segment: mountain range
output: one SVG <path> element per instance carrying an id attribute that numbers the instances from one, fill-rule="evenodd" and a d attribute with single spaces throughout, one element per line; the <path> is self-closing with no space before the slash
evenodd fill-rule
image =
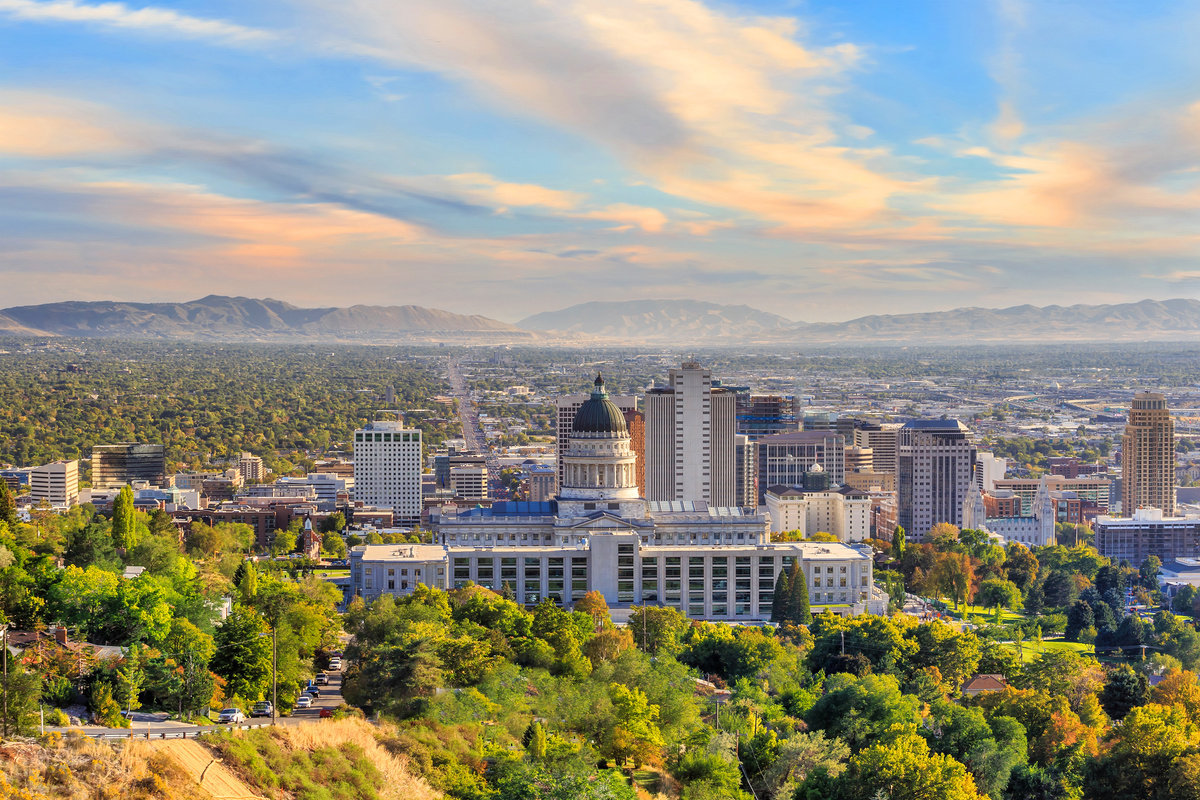
<path id="1" fill-rule="evenodd" d="M 1024 306 L 996 309 L 974 307 L 935 312 L 866 316 L 839 323 L 805 323 L 743 305 L 725 305 L 689 300 L 641 300 L 584 303 L 558 311 L 535 314 L 514 325 L 481 316 L 470 316 L 413 305 L 301 308 L 279 300 L 215 296 L 181 303 L 133 303 L 110 301 L 74 301 L 0 309 L 0 334 L 20 335 L 178 339 L 220 341 L 340 341 L 368 343 L 442 341 L 504 343 L 543 342 L 626 344 L 754 344 L 786 346 L 827 343 L 871 344 L 1179 340 L 1200 339 L 1200 301 L 1192 299 L 1152 300 L 1112 305 Z"/>
<path id="2" fill-rule="evenodd" d="M 0 333 L 63 336 L 181 339 L 239 341 L 280 341 L 297 339 L 346 340 L 369 342 L 425 338 L 497 337 L 507 340 L 532 340 L 538 336 L 486 317 L 464 315 L 412 305 L 386 307 L 358 305 L 347 308 L 299 308 L 283 301 L 212 295 L 195 301 L 180 303 L 135 303 L 104 301 L 89 302 L 75 301 L 0 309 Z"/>

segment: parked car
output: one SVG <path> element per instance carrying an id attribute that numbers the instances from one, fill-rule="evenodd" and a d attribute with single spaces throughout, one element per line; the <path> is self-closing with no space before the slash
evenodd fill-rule
<path id="1" fill-rule="evenodd" d="M 313 698 L 306 694 L 301 694 L 298 698 L 295 704 L 295 708 L 300 709 L 304 709 L 311 708 L 313 703 Z"/>
<path id="2" fill-rule="evenodd" d="M 313 685 L 306 688 L 305 693 L 310 695 L 314 698 L 320 698 L 320 691 L 317 686 Z"/>
<path id="3" fill-rule="evenodd" d="M 272 716 L 273 709 L 272 704 L 268 701 L 260 701 L 253 705 L 249 716 L 253 718 L 256 717 L 268 717 Z"/>
<path id="4" fill-rule="evenodd" d="M 236 708 L 225 708 L 219 713 L 218 722 L 222 724 L 238 724 L 246 722 L 246 718 L 242 711 Z"/>
<path id="5" fill-rule="evenodd" d="M 323 672 L 319 673 L 315 676 L 315 685 L 328 685 L 329 681 L 329 676 Z"/>
<path id="6" fill-rule="evenodd" d="M 324 707 L 319 710 L 319 718 L 332 718 L 334 709 L 328 707 Z"/>

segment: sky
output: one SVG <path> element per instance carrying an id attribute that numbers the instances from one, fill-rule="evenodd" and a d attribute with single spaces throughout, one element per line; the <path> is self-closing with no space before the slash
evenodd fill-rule
<path id="1" fill-rule="evenodd" d="M 149 4 L 80 0 L 0 0 L 0 307 L 67 300 L 185 301 L 212 294 L 278 298 L 302 306 L 416 304 L 510 321 L 592 300 L 683 298 L 749 305 L 796 320 L 821 321 L 957 307 L 1104 303 L 1200 296 L 1200 3 L 1048 0 L 767 0 L 719 3 L 690 0 L 187 0 Z"/>

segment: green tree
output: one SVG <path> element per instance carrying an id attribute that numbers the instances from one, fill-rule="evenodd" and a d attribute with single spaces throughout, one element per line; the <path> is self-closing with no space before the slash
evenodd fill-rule
<path id="1" fill-rule="evenodd" d="M 333 558 L 342 559 L 346 557 L 347 553 L 347 546 L 340 534 L 329 532 L 322 537 L 321 551 Z"/>
<path id="2" fill-rule="evenodd" d="M 130 646 L 118 671 L 114 697 L 120 706 L 126 710 L 136 710 L 141 707 L 140 696 L 146 676 L 142 666 L 140 649 L 136 643 Z"/>
<path id="3" fill-rule="evenodd" d="M 243 561 L 239 568 L 240 576 L 235 576 L 235 584 L 239 590 L 241 597 L 241 602 L 248 605 L 253 604 L 258 592 L 258 580 L 256 567 L 254 561 Z"/>
<path id="4" fill-rule="evenodd" d="M 320 533 L 340 533 L 346 526 L 346 520 L 343 512 L 337 511 L 327 517 L 321 521 L 319 529 Z"/>
<path id="5" fill-rule="evenodd" d="M 904 734 L 874 745 L 851 757 L 844 773 L 834 780 L 820 770 L 802 786 L 796 797 L 806 800 L 875 800 L 878 796 L 895 800 L 982 800 L 973 777 L 962 764 L 949 756 L 931 753 L 924 739 L 914 734 Z"/>
<path id="6" fill-rule="evenodd" d="M 63 555 L 64 563 L 84 568 L 94 564 L 105 566 L 115 562 L 116 555 L 112 535 L 105 525 L 98 522 L 94 522 L 66 532 L 66 545 Z"/>
<path id="7" fill-rule="evenodd" d="M 132 488 L 126 484 L 120 491 L 113 504 L 111 533 L 114 545 L 118 550 L 125 551 L 137 544 L 136 513 L 134 509 Z"/>
<path id="8" fill-rule="evenodd" d="M 637 687 L 631 688 L 619 683 L 611 683 L 607 689 L 612 704 L 616 723 L 609 733 L 606 748 L 609 755 L 620 764 L 632 758 L 636 768 L 651 760 L 655 760 L 663 745 L 663 738 L 657 724 L 659 707 L 650 703 L 644 693 Z"/>
<path id="9" fill-rule="evenodd" d="M 42 676 L 28 669 L 5 647 L 0 656 L 7 660 L 7 682 L 3 685 L 7 695 L 7 715 L 0 708 L 0 727 L 10 735 L 33 735 L 37 730 L 43 681 Z"/>
<path id="10" fill-rule="evenodd" d="M 895 735 L 895 729 L 915 732 L 920 722 L 919 701 L 914 696 L 902 694 L 897 679 L 890 675 L 868 675 L 860 679 L 846 673 L 829 677 L 825 685 L 825 693 L 814 705 L 805 718 L 810 728 L 825 731 L 826 735 L 843 739 L 856 752 Z"/>
<path id="11" fill-rule="evenodd" d="M 636 606 L 631 609 L 628 628 L 633 635 L 635 645 L 642 651 L 653 654 L 673 654 L 679 651 L 680 639 L 689 626 L 687 619 L 675 608 L 667 606 Z"/>
<path id="12" fill-rule="evenodd" d="M 1007 546 L 1006 557 L 1003 567 L 1009 579 L 1024 592 L 1039 576 L 1039 562 L 1025 545 L 1014 541 Z"/>
<path id="13" fill-rule="evenodd" d="M 906 533 L 904 528 L 900 526 L 896 526 L 893 535 L 892 544 L 893 554 L 893 558 L 896 562 L 902 560 L 905 552 L 906 544 Z"/>
<path id="14" fill-rule="evenodd" d="M 1157 800 L 1183 800 L 1197 797 L 1195 765 L 1200 751 L 1200 732 L 1181 706 L 1168 707 L 1151 704 L 1144 706 L 1131 708 L 1120 726 L 1113 728 L 1109 736 L 1110 745 L 1101 757 L 1091 760 L 1085 764 L 1082 785 L 1084 796 L 1092 800 L 1123 800 L 1127 798 L 1153 798 Z"/>
<path id="15" fill-rule="evenodd" d="M 15 500 L 12 493 L 7 484 L 4 480 L 0 479 L 0 513 L 0 521 L 6 524 L 10 529 L 14 529 L 18 523 Z"/>
<path id="16" fill-rule="evenodd" d="M 906 633 L 906 638 L 917 644 L 919 650 L 910 657 L 909 662 L 914 669 L 936 667 L 943 678 L 955 690 L 976 672 L 981 658 L 981 650 L 978 638 L 972 633 L 959 631 L 939 621 L 917 625 Z"/>
<path id="17" fill-rule="evenodd" d="M 271 548 L 272 555 L 284 555 L 295 551 L 297 546 L 297 532 L 290 529 L 277 529 Z"/>
<path id="18" fill-rule="evenodd" d="M 780 569 L 773 591 L 771 621 L 779 623 L 785 620 L 790 601 L 790 589 L 787 572 Z"/>
<path id="19" fill-rule="evenodd" d="M 789 570 L 788 581 L 789 597 L 786 621 L 799 625 L 806 625 L 812 623 L 808 585 L 798 559 L 794 559 Z"/>
<path id="20" fill-rule="evenodd" d="M 1122 665 L 1111 673 L 1099 696 L 1100 702 L 1108 716 L 1115 720 L 1122 720 L 1134 708 L 1145 705 L 1150 699 L 1150 690 L 1146 676 L 1127 665 Z"/>
<path id="21" fill-rule="evenodd" d="M 540 722 L 534 721 L 530 725 L 525 734 L 524 742 L 529 759 L 534 762 L 540 762 L 545 758 L 547 742 L 546 734 Z"/>
<path id="22" fill-rule="evenodd" d="M 992 578 L 982 581 L 976 601 L 985 607 L 994 609 L 998 612 L 1001 608 L 1013 609 L 1019 606 L 1021 597 L 1020 591 L 1016 584 L 1011 581 L 997 578 Z"/>
<path id="23" fill-rule="evenodd" d="M 228 693 L 250 701 L 260 700 L 270 688 L 272 673 L 272 642 L 268 636 L 269 630 L 264 620 L 254 610 L 243 605 L 236 605 L 233 611 L 217 629 L 214 643 L 216 651 L 211 663 L 212 670 L 227 682 Z"/>
<path id="24" fill-rule="evenodd" d="M 114 698 L 111 685 L 104 681 L 98 680 L 93 685 L 89 699 L 89 707 L 95 720 L 100 724 L 112 728 L 125 728 L 130 727 L 130 721 L 121 715 L 121 707 Z"/>

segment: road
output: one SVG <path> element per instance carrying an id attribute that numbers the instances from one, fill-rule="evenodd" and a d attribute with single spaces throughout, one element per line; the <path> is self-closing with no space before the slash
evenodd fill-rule
<path id="1" fill-rule="evenodd" d="M 462 374 L 457 360 L 450 358 L 447 365 L 448 379 L 451 385 L 451 394 L 457 401 L 459 417 L 467 449 L 485 456 L 489 479 L 489 497 L 501 498 L 507 495 L 507 491 L 500 482 L 500 467 L 497 455 L 488 447 L 475 405 L 472 398 L 466 381 Z"/>
<path id="2" fill-rule="evenodd" d="M 150 738 L 190 736 L 200 733 L 229 729 L 229 725 L 194 725 L 167 719 L 166 713 L 132 712 L 130 729 L 115 729 L 92 725 L 69 728 L 46 727 L 47 731 L 77 731 L 93 737 L 110 738 Z M 318 722 L 321 708 L 335 708 L 343 704 L 344 700 L 341 691 L 342 673 L 329 671 L 330 685 L 319 687 L 322 695 L 315 700 L 312 709 L 294 709 L 290 716 L 277 718 L 278 725 L 289 726 Z M 246 725 L 236 727 L 257 727 L 268 726 L 272 723 L 269 718 L 247 719 Z"/>

